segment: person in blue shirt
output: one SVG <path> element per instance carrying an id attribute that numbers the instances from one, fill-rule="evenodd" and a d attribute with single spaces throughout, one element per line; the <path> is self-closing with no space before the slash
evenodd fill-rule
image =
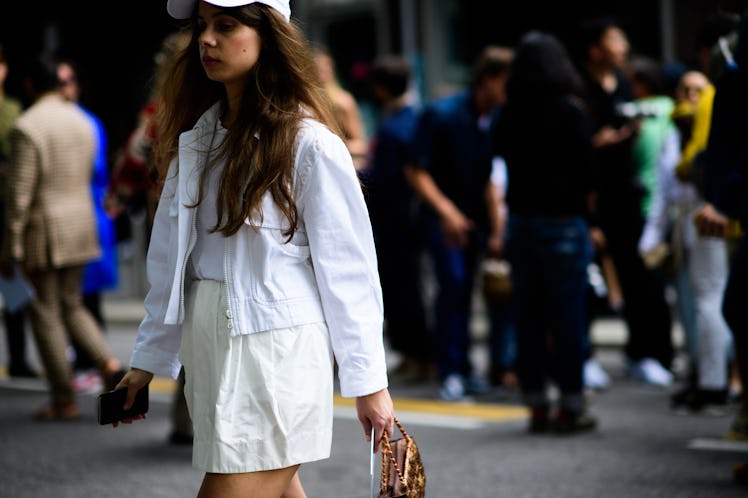
<path id="1" fill-rule="evenodd" d="M 117 245 L 114 220 L 107 213 L 104 202 L 109 181 L 108 142 L 106 130 L 101 119 L 80 103 L 81 86 L 78 80 L 77 72 L 73 62 L 69 60 L 61 60 L 58 64 L 58 77 L 61 83 L 61 92 L 66 99 L 77 104 L 85 113 L 91 121 L 94 129 L 96 146 L 91 184 L 91 188 L 95 211 L 99 241 L 102 250 L 101 257 L 86 264 L 83 277 L 83 301 L 101 328 L 105 330 L 105 322 L 101 308 L 101 293 L 106 290 L 115 288 L 118 284 L 118 262 Z M 74 343 L 76 357 L 75 368 L 79 371 L 93 369 L 95 365 L 80 347 Z M 86 377 L 76 377 L 76 384 L 84 383 L 78 389 L 87 390 Z M 96 379 L 96 376 L 89 376 L 89 379 Z"/>
<path id="2" fill-rule="evenodd" d="M 432 340 L 427 327 L 426 312 L 421 286 L 422 226 L 417 214 L 418 198 L 406 180 L 403 169 L 412 159 L 412 144 L 417 122 L 418 112 L 409 89 L 412 71 L 409 61 L 404 56 L 379 56 L 373 63 L 370 75 L 371 91 L 380 108 L 380 122 L 372 139 L 366 168 L 360 175 L 365 185 L 366 198 L 375 239 L 384 302 L 385 328 L 391 347 L 402 355 L 402 361 L 391 374 L 392 380 L 407 381 L 426 381 L 432 374 Z"/>
<path id="3" fill-rule="evenodd" d="M 475 276 L 485 248 L 499 251 L 502 237 L 498 217 L 499 210 L 497 193 L 490 179 L 491 165 L 490 131 L 503 96 L 504 84 L 512 53 L 501 47 L 487 46 L 474 64 L 470 85 L 465 89 L 427 104 L 420 118 L 416 135 L 414 162 L 406 168 L 406 177 L 426 205 L 424 220 L 428 248 L 432 257 L 438 287 L 435 305 L 436 321 L 436 357 L 438 374 L 442 383 L 440 395 L 443 400 L 457 400 L 468 394 L 487 393 L 491 386 L 475 371 L 470 360 L 470 323 Z"/>

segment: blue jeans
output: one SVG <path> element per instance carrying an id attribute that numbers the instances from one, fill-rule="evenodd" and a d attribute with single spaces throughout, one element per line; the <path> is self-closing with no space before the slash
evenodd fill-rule
<path id="1" fill-rule="evenodd" d="M 549 381 L 554 381 L 561 392 L 560 404 L 564 408 L 575 411 L 583 409 L 583 364 L 588 354 L 589 344 L 586 312 L 587 266 L 591 260 L 592 253 L 587 224 L 582 217 L 558 218 L 536 216 L 510 215 L 506 247 L 507 256 L 512 265 L 513 294 L 517 308 L 516 322 L 518 345 L 517 369 L 524 399 L 528 407 L 548 406 L 546 390 Z"/>
<path id="2" fill-rule="evenodd" d="M 473 232 L 466 247 L 462 248 L 452 247 L 445 244 L 443 231 L 438 220 L 431 217 L 427 223 L 427 240 L 429 251 L 433 259 L 435 276 L 438 288 L 435 305 L 436 331 L 436 362 L 439 375 L 442 380 L 453 373 L 469 377 L 473 372 L 469 357 L 471 342 L 469 325 L 472 311 L 472 299 L 479 256 L 483 252 L 485 238 Z"/>
<path id="3" fill-rule="evenodd" d="M 516 351 L 517 347 L 516 330 L 515 324 L 516 318 L 514 299 L 510 298 L 508 302 L 500 304 L 487 305 L 488 309 L 489 323 L 489 329 L 490 361 L 491 367 L 499 371 L 515 370 L 516 364 Z"/>

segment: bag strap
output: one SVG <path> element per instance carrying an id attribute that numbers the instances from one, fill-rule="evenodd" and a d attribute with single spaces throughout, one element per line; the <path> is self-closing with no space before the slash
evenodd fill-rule
<path id="1" fill-rule="evenodd" d="M 404 490 L 408 490 L 407 482 L 397 462 L 388 437 L 387 431 L 384 431 L 382 435 L 382 469 L 381 490 L 381 494 L 385 494 L 387 487 L 387 471 L 386 473 L 387 460 L 389 459 L 398 476 L 400 482 Z M 400 431 L 405 439 L 408 445 L 410 445 L 412 440 L 410 436 L 396 417 L 395 416 L 394 421 Z"/>

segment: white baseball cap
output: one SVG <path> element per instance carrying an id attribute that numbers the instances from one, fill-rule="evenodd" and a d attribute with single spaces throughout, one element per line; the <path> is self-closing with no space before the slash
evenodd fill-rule
<path id="1" fill-rule="evenodd" d="M 289 0 L 203 0 L 207 3 L 220 7 L 237 7 L 247 5 L 254 3 L 260 3 L 268 6 L 274 9 L 283 15 L 288 22 L 290 20 L 291 12 Z M 192 16 L 195 5 L 198 0 L 167 0 L 167 11 L 173 18 L 180 19 L 186 19 Z"/>

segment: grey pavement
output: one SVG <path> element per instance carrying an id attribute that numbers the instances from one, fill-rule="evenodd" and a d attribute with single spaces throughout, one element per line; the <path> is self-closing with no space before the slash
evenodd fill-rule
<path id="1" fill-rule="evenodd" d="M 731 481 L 731 466 L 748 459 L 748 443 L 731 443 L 718 439 L 731 422 L 731 413 L 721 417 L 675 415 L 668 410 L 669 395 L 677 386 L 665 389 L 639 385 L 628 379 L 620 347 L 626 331 L 617 319 L 596 320 L 592 331 L 598 358 L 614 380 L 608 391 L 590 393 L 590 407 L 601 425 L 594 433 L 565 437 L 551 435 L 531 436 L 525 432 L 526 421 L 516 392 L 499 390 L 483 397 L 458 403 L 438 402 L 436 383 L 409 385 L 394 383 L 391 388 L 399 418 L 420 445 L 427 473 L 427 498 L 511 497 L 516 498 L 747 497 L 748 489 Z M 167 381 L 154 391 L 148 420 L 114 429 L 95 424 L 95 393 L 78 395 L 83 417 L 73 422 L 31 422 L 31 410 L 47 402 L 43 380 L 0 379 L 0 498 L 93 497 L 161 498 L 195 497 L 203 474 L 191 467 L 191 448 L 168 444 L 171 391 Z M 351 405 L 341 402 L 337 403 L 331 459 L 302 465 L 300 474 L 309 497 L 367 497 L 369 484 L 369 452 Z M 117 356 L 126 362 L 143 312 L 141 300 L 111 294 L 105 301 L 109 343 Z M 480 313 L 476 313 L 474 358 L 477 364 L 486 366 L 485 329 Z M 0 366 L 6 361 L 5 343 L 0 346 Z M 395 353 L 389 353 L 389 364 L 398 362 Z M 679 360 L 679 375 L 682 381 L 683 360 Z M 674 331 L 676 343 L 681 341 L 678 329 Z M 32 360 L 38 362 L 32 345 Z"/>

